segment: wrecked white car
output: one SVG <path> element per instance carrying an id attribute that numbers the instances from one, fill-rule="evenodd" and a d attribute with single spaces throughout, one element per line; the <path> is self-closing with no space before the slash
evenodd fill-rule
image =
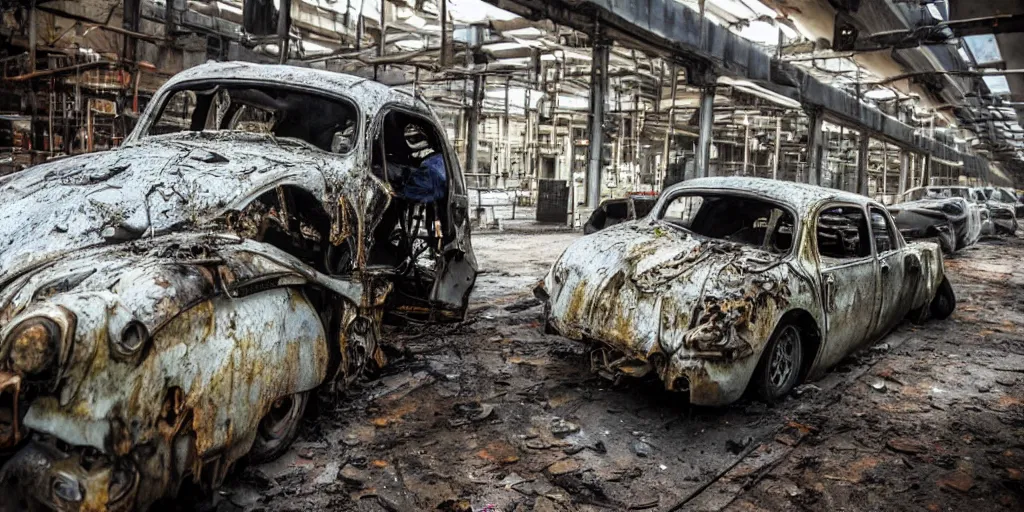
<path id="1" fill-rule="evenodd" d="M 749 178 L 702 178 L 681 183 L 665 190 L 648 218 L 615 226 L 578 240 L 566 250 L 534 293 L 547 303 L 548 327 L 567 337 L 596 344 L 591 357 L 595 370 L 608 377 L 657 375 L 668 389 L 688 394 L 691 404 L 718 405 L 734 402 L 749 389 L 769 401 L 778 400 L 804 379 L 814 379 L 856 348 L 884 335 L 909 315 L 917 320 L 948 317 L 956 306 L 953 291 L 944 275 L 942 255 L 937 243 L 906 243 L 883 206 L 862 196 L 800 184 Z"/>
<path id="2" fill-rule="evenodd" d="M 3 178 L 0 187 L 0 490 L 7 505 L 71 510 L 142 509 L 175 494 L 184 481 L 215 487 L 243 455 L 256 462 L 276 457 L 293 441 L 311 391 L 323 385 L 340 391 L 368 366 L 384 364 L 378 341 L 381 320 L 457 320 L 463 318 L 477 269 L 470 242 L 465 185 L 455 156 L 430 108 L 410 94 L 361 78 L 301 68 L 225 63 L 199 66 L 174 77 L 156 94 L 125 144 L 116 150 L 50 162 Z"/>
<path id="3" fill-rule="evenodd" d="M 936 241 L 947 255 L 976 244 L 981 235 L 988 211 L 972 199 L 970 189 L 963 187 L 928 186 L 911 189 L 899 196 L 897 203 L 888 207 L 896 225 L 906 240 L 925 240 Z"/>

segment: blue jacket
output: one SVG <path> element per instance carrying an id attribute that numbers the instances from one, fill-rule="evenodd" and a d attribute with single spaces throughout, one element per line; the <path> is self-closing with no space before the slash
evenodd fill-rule
<path id="1" fill-rule="evenodd" d="M 411 170 L 401 193 L 405 198 L 416 202 L 425 203 L 439 202 L 444 199 L 447 187 L 447 176 L 443 154 L 436 153 L 422 161 L 419 167 Z"/>

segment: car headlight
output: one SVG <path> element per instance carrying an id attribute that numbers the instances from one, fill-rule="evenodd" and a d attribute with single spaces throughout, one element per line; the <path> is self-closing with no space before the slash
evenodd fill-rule
<path id="1" fill-rule="evenodd" d="M 33 317 L 23 321 L 12 330 L 3 344 L 9 347 L 9 359 L 12 369 L 19 373 L 27 375 L 38 375 L 53 367 L 60 351 L 61 328 L 54 321 L 44 317 Z"/>
<path id="2" fill-rule="evenodd" d="M 114 355 L 120 359 L 125 360 L 134 360 L 142 351 L 150 337 L 147 327 L 142 323 L 138 321 L 130 321 L 124 328 L 119 336 L 110 336 L 110 344 Z"/>

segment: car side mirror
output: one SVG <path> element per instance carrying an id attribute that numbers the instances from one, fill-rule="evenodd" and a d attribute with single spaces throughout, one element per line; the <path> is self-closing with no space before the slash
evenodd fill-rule
<path id="1" fill-rule="evenodd" d="M 335 132 L 332 139 L 331 146 L 331 153 L 344 154 L 350 152 L 352 149 L 352 145 L 350 139 L 342 132 Z"/>

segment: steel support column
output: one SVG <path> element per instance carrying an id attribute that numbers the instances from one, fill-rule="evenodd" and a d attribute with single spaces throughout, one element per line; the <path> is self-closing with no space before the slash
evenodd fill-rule
<path id="1" fill-rule="evenodd" d="M 870 136 L 862 129 L 860 134 L 856 184 L 856 193 L 867 196 L 869 192 L 868 181 L 868 172 L 869 146 Z"/>
<path id="2" fill-rule="evenodd" d="M 744 176 L 749 176 L 748 172 L 748 168 L 750 157 L 750 132 L 749 119 L 745 119 L 744 128 L 744 142 L 743 165 L 741 175 Z"/>
<path id="3" fill-rule="evenodd" d="M 782 114 L 779 114 L 776 120 L 775 143 L 773 164 L 772 171 L 772 179 L 778 179 L 778 172 L 780 164 L 779 160 L 781 155 L 780 151 L 781 147 L 781 126 Z"/>
<path id="4" fill-rule="evenodd" d="M 808 127 L 807 154 L 808 170 L 807 183 L 814 185 L 821 185 L 821 173 L 823 150 L 823 120 L 821 111 L 813 110 L 808 113 L 809 122 Z"/>
<path id="5" fill-rule="evenodd" d="M 713 106 L 715 94 L 715 88 L 712 86 L 702 88 L 700 97 L 699 138 L 697 150 L 695 158 L 695 173 L 697 177 L 705 177 L 709 176 L 710 161 L 710 152 L 713 134 L 712 130 L 714 118 Z"/>
<path id="6" fill-rule="evenodd" d="M 290 50 L 290 34 L 291 20 L 290 16 L 291 6 L 291 0 L 281 0 L 279 9 L 277 33 L 279 41 L 279 63 L 283 64 L 287 62 Z"/>
<path id="7" fill-rule="evenodd" d="M 906 187 L 909 167 L 910 155 L 908 151 L 901 149 L 900 152 L 900 163 L 899 180 L 897 192 L 898 196 L 900 196 L 906 191 Z"/>
<path id="8" fill-rule="evenodd" d="M 29 31 L 29 71 L 34 73 L 37 69 L 37 41 L 38 37 L 37 32 L 37 15 L 36 2 L 34 1 L 30 4 L 28 25 Z"/>
<path id="9" fill-rule="evenodd" d="M 510 149 L 511 143 L 510 102 L 510 93 L 511 77 L 507 77 L 505 84 L 504 107 L 504 115 L 502 121 L 502 132 L 503 136 L 501 141 L 502 147 L 499 158 L 501 162 L 501 171 L 506 177 L 511 175 L 511 153 Z M 503 181 L 502 186 L 506 185 Z"/>
<path id="10" fill-rule="evenodd" d="M 447 29 L 448 23 L 448 17 L 447 0 L 441 0 L 440 16 L 441 30 L 441 40 L 440 65 L 442 69 L 447 68 L 451 56 L 449 54 L 448 50 L 450 45 L 449 36 Z"/>
<path id="11" fill-rule="evenodd" d="M 662 189 L 668 172 L 671 143 L 674 136 L 675 113 L 676 107 L 676 99 L 678 87 L 678 69 L 675 63 L 670 65 L 671 71 L 670 79 L 672 80 L 670 88 L 672 99 L 667 115 L 668 122 L 666 129 L 666 134 L 662 151 L 662 169 L 659 177 L 655 180 L 658 190 Z M 661 97 L 661 90 L 659 87 L 659 96 L 658 103 L 660 109 Z"/>
<path id="12" fill-rule="evenodd" d="M 599 41 L 594 44 L 593 53 L 590 91 L 589 130 L 590 138 L 588 148 L 588 166 L 586 180 L 586 205 L 595 209 L 600 203 L 602 183 L 602 169 L 603 129 L 605 114 L 605 104 L 608 88 L 609 47 L 607 42 Z"/>
<path id="13" fill-rule="evenodd" d="M 141 24 L 141 0 L 125 0 L 123 3 L 123 17 L 122 28 L 133 33 L 139 33 Z M 126 34 L 123 37 L 123 55 L 125 55 L 125 59 L 134 65 L 137 60 L 138 46 L 138 40 L 133 36 Z"/>
<path id="14" fill-rule="evenodd" d="M 165 25 L 164 29 L 165 31 L 164 36 L 168 39 L 166 44 L 170 45 L 173 36 L 176 29 L 176 26 L 174 20 L 174 0 L 165 0 Z M 188 8 L 186 5 L 186 11 Z"/>
<path id="15" fill-rule="evenodd" d="M 922 186 L 926 186 L 930 185 L 931 177 L 931 155 L 923 155 L 922 182 Z"/>
<path id="16" fill-rule="evenodd" d="M 478 74 L 473 77 L 472 102 L 470 108 L 468 119 L 468 125 L 466 137 L 466 162 L 465 167 L 469 175 L 476 177 L 478 170 L 478 162 L 477 155 L 478 145 L 479 125 L 481 113 L 481 103 L 484 85 L 483 83 L 484 79 L 483 75 Z"/>
<path id="17" fill-rule="evenodd" d="M 386 54 L 386 43 L 387 21 L 387 17 L 389 0 L 381 0 L 380 5 L 380 12 L 379 25 L 380 35 L 377 48 L 377 54 L 378 58 L 384 57 Z M 379 65 L 375 64 L 374 67 L 374 80 L 378 80 Z"/>
<path id="18" fill-rule="evenodd" d="M 888 179 L 888 156 L 887 143 L 883 142 L 882 145 L 882 184 L 881 189 L 882 191 L 883 203 L 885 203 L 888 192 L 888 187 L 887 183 Z"/>

